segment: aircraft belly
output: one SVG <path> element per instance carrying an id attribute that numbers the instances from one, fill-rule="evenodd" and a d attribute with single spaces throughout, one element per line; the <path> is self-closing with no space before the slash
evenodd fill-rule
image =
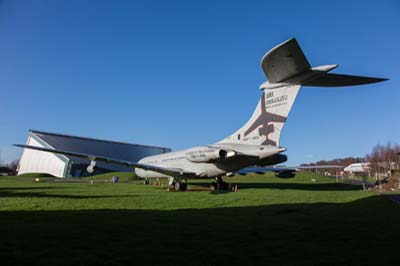
<path id="1" fill-rule="evenodd" d="M 157 172 L 145 170 L 137 168 L 135 168 L 135 173 L 138 177 L 143 178 L 161 178 L 168 177 L 168 176 Z"/>

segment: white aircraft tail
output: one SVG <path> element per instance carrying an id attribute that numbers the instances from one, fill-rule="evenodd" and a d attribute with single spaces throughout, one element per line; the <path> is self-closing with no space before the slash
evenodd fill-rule
<path id="1" fill-rule="evenodd" d="M 281 84 L 275 84 L 282 86 L 272 89 L 273 88 L 264 89 L 263 93 L 251 118 L 244 126 L 234 133 L 220 142 L 221 143 L 239 143 L 257 145 L 266 145 L 279 146 L 280 135 L 289 113 L 294 102 L 301 85 Z"/>
<path id="2" fill-rule="evenodd" d="M 266 145 L 279 146 L 280 135 L 299 90 L 302 85 L 309 86 L 329 87 L 359 85 L 379 82 L 387 79 L 335 74 L 327 74 L 338 65 L 330 65 L 315 67 L 311 67 L 295 38 L 293 38 L 275 47 L 265 54 L 261 61 L 261 66 L 268 80 L 259 87 L 264 91 L 251 118 L 244 126 L 218 143 L 237 143 L 257 145 Z"/>

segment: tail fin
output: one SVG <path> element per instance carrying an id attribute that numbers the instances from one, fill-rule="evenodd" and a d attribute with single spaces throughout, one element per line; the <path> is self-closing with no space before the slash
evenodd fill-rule
<path id="1" fill-rule="evenodd" d="M 250 120 L 240 129 L 228 137 L 221 141 L 221 143 L 238 143 L 258 145 L 266 145 L 279 146 L 280 135 L 289 113 L 294 102 L 301 85 L 282 84 L 281 86 L 273 89 L 265 89 Z"/>
<path id="2" fill-rule="evenodd" d="M 261 61 L 261 66 L 268 80 L 259 87 L 264 91 L 251 118 L 244 126 L 234 133 L 218 143 L 238 143 L 258 145 L 266 145 L 279 146 L 281 132 L 301 86 L 312 86 L 329 87 L 359 85 L 378 82 L 386 80 L 387 79 L 334 74 L 327 74 L 338 65 L 330 65 L 311 68 L 309 63 L 294 37 L 267 52 Z"/>

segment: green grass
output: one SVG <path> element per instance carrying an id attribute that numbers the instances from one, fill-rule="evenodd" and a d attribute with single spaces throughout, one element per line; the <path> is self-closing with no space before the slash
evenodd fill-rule
<path id="1" fill-rule="evenodd" d="M 108 173 L 92 176 L 81 178 L 79 179 L 86 180 L 93 180 L 102 181 L 106 180 L 110 181 L 114 175 L 119 177 L 119 181 L 131 181 L 136 180 L 138 179 L 134 172 L 114 172 L 112 173 Z"/>
<path id="2" fill-rule="evenodd" d="M 116 184 L 100 182 L 114 174 L 89 178 L 99 182 L 90 183 L 87 179 L 81 179 L 77 182 L 68 182 L 53 178 L 44 178 L 40 183 L 33 183 L 33 177 L 0 177 L 0 265 L 105 265 L 150 264 L 175 265 L 179 264 L 200 265 L 360 265 L 397 264 L 400 233 L 400 206 L 370 192 L 360 192 L 361 187 L 335 183 L 335 180 L 311 173 L 299 173 L 295 179 L 278 179 L 269 174 L 229 178 L 224 180 L 239 185 L 239 192 L 214 193 L 199 190 L 188 192 L 168 192 L 160 186 L 144 186 L 141 181 L 132 181 L 133 176 L 122 176 L 119 172 L 122 182 Z M 190 180 L 189 189 L 207 187 L 211 180 Z"/>

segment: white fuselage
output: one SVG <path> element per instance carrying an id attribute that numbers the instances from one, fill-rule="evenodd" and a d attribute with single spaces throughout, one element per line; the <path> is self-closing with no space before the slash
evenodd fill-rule
<path id="1" fill-rule="evenodd" d="M 370 164 L 368 163 L 353 163 L 344 168 L 344 172 L 355 173 L 362 173 L 369 172 L 370 170 Z"/>
<path id="2" fill-rule="evenodd" d="M 167 167 L 185 169 L 189 170 L 195 173 L 199 177 L 211 177 L 225 174 L 227 171 L 220 169 L 213 163 L 195 163 L 188 160 L 185 155 L 188 150 L 178 150 L 180 151 L 171 152 L 163 154 L 145 157 L 138 162 L 143 163 L 151 165 Z M 145 178 L 149 178 L 168 177 L 168 176 L 157 172 L 142 170 L 144 169 L 135 168 L 135 173 L 140 177 Z"/>
<path id="3" fill-rule="evenodd" d="M 208 146 L 199 146 L 188 149 L 156 155 L 145 157 L 138 162 L 144 164 L 168 168 L 179 169 L 183 169 L 188 172 L 194 173 L 190 177 L 207 177 L 209 178 L 223 175 L 227 173 L 233 172 L 248 166 L 259 165 L 265 165 L 266 160 L 279 153 L 285 150 L 285 148 L 269 146 L 270 145 L 254 145 L 232 144 L 215 144 Z M 135 168 L 135 173 L 142 178 L 148 178 L 169 177 L 168 175 L 153 171 Z"/>

